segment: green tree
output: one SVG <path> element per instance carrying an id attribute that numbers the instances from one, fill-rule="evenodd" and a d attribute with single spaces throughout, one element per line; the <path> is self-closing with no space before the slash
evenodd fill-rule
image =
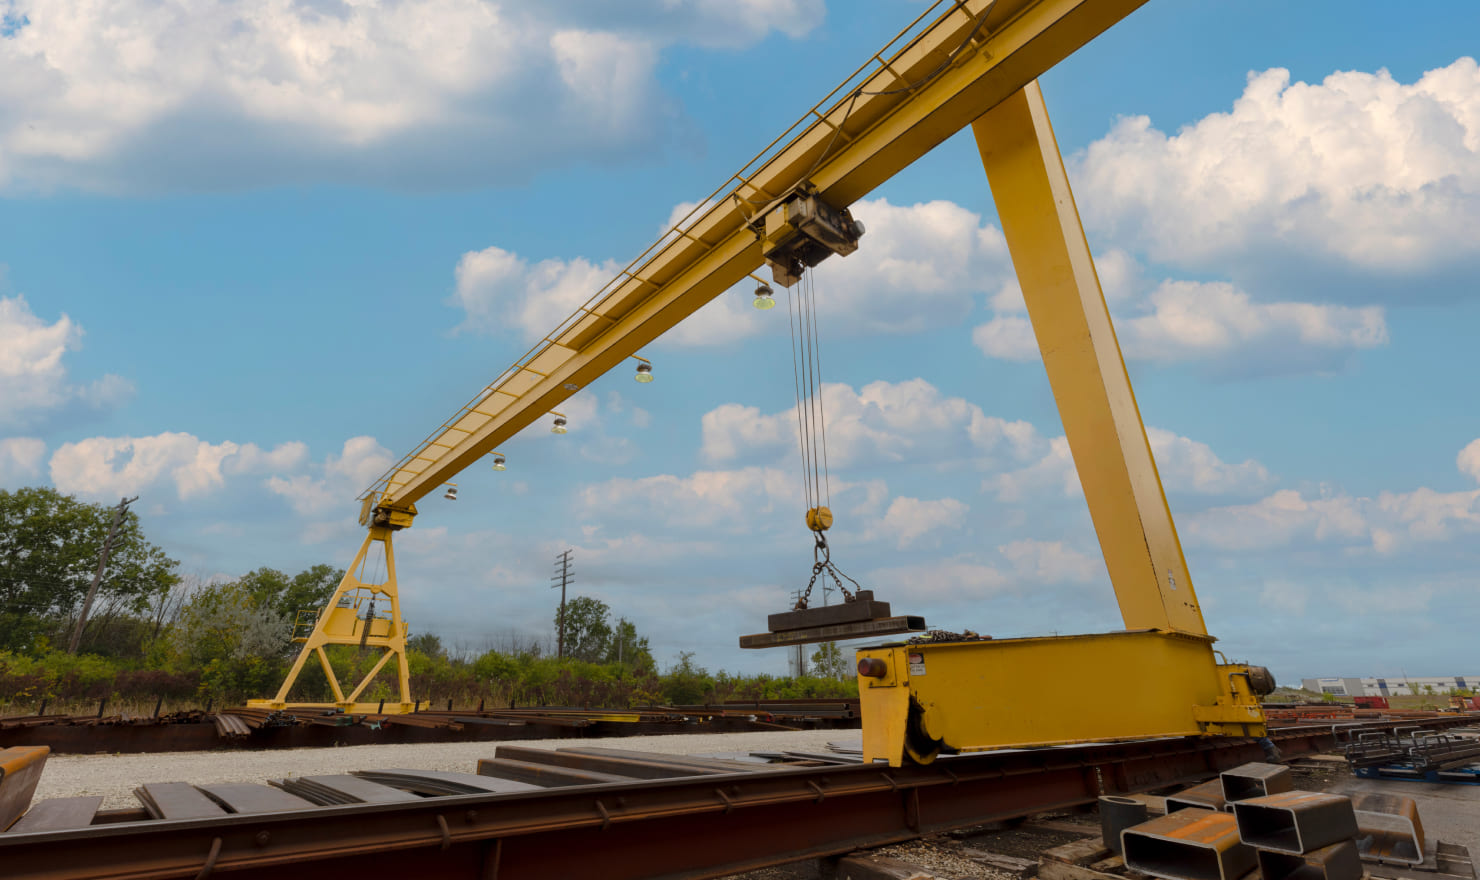
<path id="1" fill-rule="evenodd" d="M 278 614 L 291 622 L 300 610 L 320 610 L 325 606 L 344 577 L 345 571 L 326 564 L 319 564 L 290 577 L 281 571 L 265 567 L 249 572 L 239 580 L 259 604 L 271 607 Z"/>
<path id="2" fill-rule="evenodd" d="M 603 660 L 607 663 L 620 663 L 625 666 L 641 669 L 651 669 L 654 664 L 647 638 L 638 636 L 634 623 L 625 618 L 619 618 L 613 631 Z"/>
<path id="3" fill-rule="evenodd" d="M 249 584 L 238 582 L 206 585 L 191 595 L 181 608 L 170 631 L 169 640 L 176 664 L 201 671 L 201 694 L 225 700 L 264 696 L 275 691 L 285 673 L 287 659 L 292 653 L 290 621 L 269 604 L 254 594 Z"/>
<path id="4" fill-rule="evenodd" d="M 813 653 L 811 658 L 814 670 L 818 677 L 842 680 L 852 678 L 853 672 L 846 660 L 842 651 L 835 642 L 827 642 L 818 644 L 818 650 Z"/>
<path id="5" fill-rule="evenodd" d="M 414 651 L 433 659 L 447 659 L 447 653 L 439 636 L 432 633 L 420 633 L 407 639 L 406 644 L 408 651 Z"/>
<path id="6" fill-rule="evenodd" d="M 47 487 L 0 490 L 0 649 L 38 651 L 43 638 L 59 640 L 71 619 L 76 615 L 89 586 L 114 513 L 112 506 L 86 503 Z M 145 539 L 138 516 L 130 510 L 124 514 L 98 592 L 95 606 L 103 612 L 92 617 L 101 626 L 118 613 L 140 613 L 180 580 L 175 572 L 178 563 Z M 88 632 L 97 629 L 90 621 Z"/>
<path id="7" fill-rule="evenodd" d="M 661 683 L 661 694 L 668 705 L 694 705 L 707 702 L 715 689 L 715 683 L 706 669 L 695 664 L 692 652 L 680 652 L 678 660 L 665 674 Z"/>
<path id="8" fill-rule="evenodd" d="M 601 662 L 607 654 L 612 640 L 612 630 L 608 621 L 610 610 L 606 603 L 590 597 L 577 597 L 565 603 L 564 640 L 564 657 L 590 662 Z M 561 626 L 561 613 L 557 611 L 554 622 L 558 632 Z"/>

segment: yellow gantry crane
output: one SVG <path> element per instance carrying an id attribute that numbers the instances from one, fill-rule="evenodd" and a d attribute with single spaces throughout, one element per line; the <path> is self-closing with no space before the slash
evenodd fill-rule
<path id="1" fill-rule="evenodd" d="M 330 603 L 303 631 L 301 652 L 276 697 L 252 704 L 281 709 L 308 658 L 316 657 L 330 680 L 337 708 L 374 712 L 360 697 L 385 664 L 396 661 L 400 698 L 385 711 L 413 710 L 392 547 L 394 532 L 413 525 L 419 501 L 486 456 L 519 431 L 547 417 L 564 427 L 556 407 L 766 263 L 775 282 L 787 287 L 823 258 L 856 250 L 860 233 L 847 208 L 968 124 L 972 127 L 1126 629 L 1105 634 L 1046 638 L 907 643 L 858 651 L 866 759 L 931 761 L 938 754 L 1014 746 L 1182 735 L 1263 735 L 1265 726 L 1257 695 L 1273 687 L 1264 669 L 1220 661 L 1206 629 L 1036 80 L 1044 72 L 1140 6 L 1144 0 L 939 0 L 367 489 L 361 497 L 365 541 Z M 383 649 L 378 665 L 346 694 L 322 649 L 336 643 Z M 867 634 L 866 623 L 783 634 L 779 643 Z M 368 553 L 377 542 L 384 547 L 385 579 L 375 584 L 362 579 Z"/>

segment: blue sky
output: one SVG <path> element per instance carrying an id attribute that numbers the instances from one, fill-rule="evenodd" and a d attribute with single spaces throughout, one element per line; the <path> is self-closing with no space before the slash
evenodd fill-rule
<path id="1" fill-rule="evenodd" d="M 105 503 L 136 492 L 148 532 L 199 578 L 350 560 L 358 543 L 355 495 L 660 232 L 677 206 L 703 197 L 925 7 L 905 0 L 496 4 L 474 0 L 80 4 L 74 0 L 0 0 L 0 486 L 47 484 Z M 1230 655 L 1269 664 L 1283 680 L 1319 674 L 1474 673 L 1480 481 L 1474 330 L 1480 323 L 1480 73 L 1472 56 L 1480 9 L 1456 2 L 1400 17 L 1381 4 L 1178 4 L 1153 1 L 1043 78 L 1043 87 L 1210 627 Z M 1002 636 L 1115 629 L 1120 622 L 969 135 L 958 135 L 854 207 L 870 229 L 859 252 L 818 270 L 838 562 L 901 611 Z M 785 657 L 734 648 L 738 633 L 756 631 L 809 572 L 784 311 L 757 313 L 733 290 L 649 350 L 659 381 L 641 387 L 621 369 L 572 398 L 570 435 L 530 431 L 507 444 L 508 472 L 466 471 L 456 505 L 431 499 L 396 548 L 411 627 L 475 648 L 512 630 L 549 631 L 553 555 L 575 547 L 579 587 L 635 621 L 664 663 L 686 650 L 713 668 L 782 672 Z"/>

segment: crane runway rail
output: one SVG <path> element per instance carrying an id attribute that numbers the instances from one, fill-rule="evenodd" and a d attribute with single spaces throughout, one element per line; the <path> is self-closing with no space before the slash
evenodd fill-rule
<path id="1" fill-rule="evenodd" d="M 0 748 L 45 744 L 56 754 L 124 754 L 232 749 L 304 748 L 355 745 L 462 742 L 566 738 L 577 739 L 657 735 L 859 728 L 859 701 L 855 699 L 736 700 L 710 705 L 652 706 L 636 709 L 545 707 L 509 708 L 426 709 L 410 714 L 342 713 L 329 710 L 274 710 L 238 707 L 211 713 L 193 710 L 152 717 L 132 718 L 119 715 L 41 715 L 0 718 Z"/>
<path id="2" fill-rule="evenodd" d="M 364 771 L 349 777 L 306 777 L 264 786 L 156 784 L 140 787 L 141 809 L 97 814 L 89 825 L 69 829 L 0 834 L 0 864 L 14 880 L 77 878 L 321 878 L 325 871 L 489 880 L 589 876 L 609 878 L 710 877 L 912 839 L 926 834 L 1091 803 L 1104 794 L 1140 792 L 1201 778 L 1265 756 L 1259 740 L 1242 738 L 1170 738 L 1158 740 L 972 754 L 895 768 L 834 755 L 834 763 L 785 766 L 585 747 L 544 750 L 500 745 L 475 775 L 392 769 Z M 1468 723 L 1463 716 L 1344 725 L 1300 725 L 1273 729 L 1270 739 L 1286 756 L 1330 750 L 1358 735 L 1406 726 L 1439 729 Z M 66 813 L 45 800 L 31 812 Z"/>

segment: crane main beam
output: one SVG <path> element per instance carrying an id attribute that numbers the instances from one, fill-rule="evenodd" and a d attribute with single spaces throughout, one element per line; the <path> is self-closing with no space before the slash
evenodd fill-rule
<path id="1" fill-rule="evenodd" d="M 418 501 L 654 340 L 760 267 L 763 261 L 755 224 L 769 208 L 804 185 L 812 186 L 828 203 L 841 209 L 851 205 L 1139 7 L 1143 0 L 939 0 L 813 110 L 731 178 L 363 493 L 367 525 L 409 526 Z"/>

